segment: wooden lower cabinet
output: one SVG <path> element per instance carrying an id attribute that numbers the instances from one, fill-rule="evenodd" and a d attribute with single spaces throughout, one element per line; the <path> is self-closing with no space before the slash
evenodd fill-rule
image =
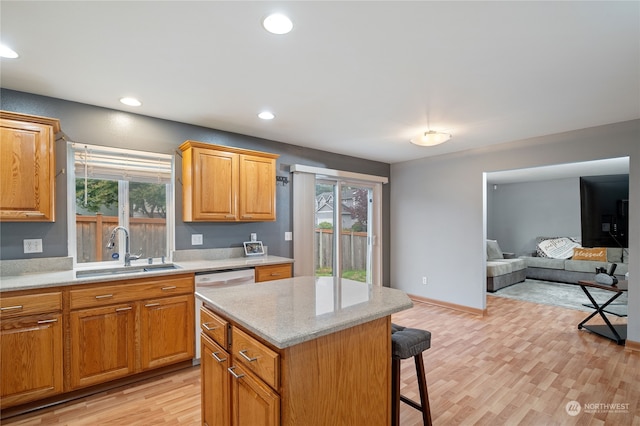
<path id="1" fill-rule="evenodd" d="M 193 358 L 195 352 L 193 328 L 194 316 L 193 275 L 131 280 L 92 285 L 70 290 L 71 389 L 75 389 L 97 384 Z"/>
<path id="2" fill-rule="evenodd" d="M 71 364 L 71 385 L 73 389 L 101 383 L 135 373 L 135 352 L 136 312 L 134 303 L 129 303 L 97 308 L 84 309 L 71 312 L 70 319 Z"/>
<path id="3" fill-rule="evenodd" d="M 194 354 L 194 343 L 195 337 L 193 332 L 194 314 L 194 295 L 183 295 L 172 297 L 148 300 L 141 303 L 141 353 L 142 369 L 145 370 L 158 367 L 172 363 L 193 358 Z"/>
<path id="4" fill-rule="evenodd" d="M 247 425 L 258 426 L 275 426 L 280 424 L 279 419 L 280 398 L 278 394 L 260 379 L 241 366 L 229 353 L 203 334 L 201 338 L 202 349 L 201 368 L 202 398 L 202 420 L 204 425 L 211 426 Z"/>
<path id="5" fill-rule="evenodd" d="M 283 349 L 273 347 L 224 317 L 224 313 L 208 311 L 218 324 L 225 323 L 231 339 L 227 347 L 221 342 L 214 342 L 210 332 L 207 338 L 204 324 L 211 328 L 211 323 L 202 323 L 202 423 L 209 426 L 245 425 L 294 426 L 330 425 L 339 424 L 388 426 L 391 414 L 391 317 L 381 318 Z"/>
<path id="6" fill-rule="evenodd" d="M 230 363 L 230 357 L 227 351 L 226 351 L 203 334 L 201 338 L 201 372 L 202 394 L 202 420 L 204 425 L 209 426 L 217 426 L 230 425 L 231 412 L 230 397 L 230 374 L 228 370 Z"/>
<path id="7" fill-rule="evenodd" d="M 62 317 L 60 313 L 2 319 L 0 334 L 0 389 L 0 407 L 4 408 L 58 394 L 63 391 L 63 342 Z"/>
<path id="8" fill-rule="evenodd" d="M 255 267 L 255 282 L 262 282 L 275 280 L 288 278 L 292 278 L 292 264 L 287 263 L 285 264 L 261 265 Z"/>
<path id="9" fill-rule="evenodd" d="M 258 426 L 276 426 L 280 424 L 280 396 L 259 379 L 250 374 L 248 369 L 244 369 L 241 365 L 234 365 L 232 370 L 234 376 L 231 381 L 232 415 L 232 420 L 231 424 L 235 426 L 251 425 Z"/>
<path id="10" fill-rule="evenodd" d="M 194 317 L 194 275 L 190 273 L 55 287 L 47 290 L 19 290 L 0 293 L 0 415 L 30 410 L 41 400 L 47 404 L 66 398 L 71 391 L 90 392 L 108 387 L 107 382 L 191 360 L 195 354 Z"/>

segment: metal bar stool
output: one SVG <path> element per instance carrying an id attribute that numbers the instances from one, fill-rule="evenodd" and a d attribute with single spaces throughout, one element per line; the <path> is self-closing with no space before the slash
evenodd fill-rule
<path id="1" fill-rule="evenodd" d="M 431 416 L 423 358 L 421 353 L 430 348 L 431 333 L 429 331 L 403 327 L 392 323 L 392 422 L 392 426 L 399 426 L 400 401 L 401 401 L 422 412 L 423 422 L 424 426 L 431 426 Z M 421 405 L 408 398 L 400 394 L 400 368 L 401 360 L 410 358 L 414 358 L 415 362 Z"/>

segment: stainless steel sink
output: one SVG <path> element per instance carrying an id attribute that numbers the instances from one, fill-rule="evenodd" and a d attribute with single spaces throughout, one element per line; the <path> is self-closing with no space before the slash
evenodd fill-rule
<path id="1" fill-rule="evenodd" d="M 173 270 L 180 269 L 180 267 L 174 264 L 168 263 L 162 264 L 133 265 L 128 267 L 120 266 L 122 267 L 105 268 L 81 270 L 76 271 L 76 278 L 96 277 L 103 276 L 109 276 L 127 274 L 146 272 L 159 272 L 165 270 Z"/>

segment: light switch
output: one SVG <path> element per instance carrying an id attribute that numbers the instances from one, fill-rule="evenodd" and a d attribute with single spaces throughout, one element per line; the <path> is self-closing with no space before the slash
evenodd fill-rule
<path id="1" fill-rule="evenodd" d="M 291 241 L 292 239 L 292 232 L 285 232 L 285 241 Z"/>
<path id="2" fill-rule="evenodd" d="M 191 238 L 192 242 L 192 245 L 203 245 L 203 234 L 192 234 Z"/>

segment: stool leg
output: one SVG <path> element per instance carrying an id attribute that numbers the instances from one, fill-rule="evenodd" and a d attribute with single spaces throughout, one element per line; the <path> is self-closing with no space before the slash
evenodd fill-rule
<path id="1" fill-rule="evenodd" d="M 422 409 L 423 418 L 423 422 L 425 426 L 430 426 L 432 425 L 430 409 L 426 379 L 426 377 L 422 353 L 420 353 L 414 357 L 415 361 L 417 377 Z"/>
<path id="2" fill-rule="evenodd" d="M 391 404 L 392 404 L 391 411 L 391 426 L 399 426 L 400 402 L 400 359 L 392 358 L 392 381 Z"/>

